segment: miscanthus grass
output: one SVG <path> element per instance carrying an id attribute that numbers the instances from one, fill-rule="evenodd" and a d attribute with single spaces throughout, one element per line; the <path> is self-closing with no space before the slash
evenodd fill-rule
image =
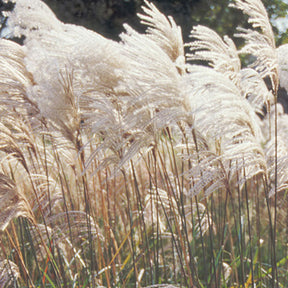
<path id="1" fill-rule="evenodd" d="M 46 5 L 39 0 L 15 0 L 12 11 L 2 11 L 2 23 L 0 48 L 0 287 L 247 287 L 287 287 L 288 272 L 287 229 L 288 221 L 286 192 L 288 187 L 288 116 L 277 102 L 278 90 L 284 91 L 288 88 L 287 61 L 287 45 L 276 48 L 273 33 L 265 8 L 260 0 L 236 0 L 231 6 L 247 15 L 250 28 L 238 28 L 234 36 L 244 39 L 244 47 L 237 47 L 229 36 L 220 37 L 215 31 L 200 25 L 191 28 L 191 43 L 183 43 L 181 29 L 171 17 L 163 15 L 151 2 L 145 1 L 142 14 L 138 15 L 141 22 L 148 30 L 142 35 L 127 24 L 117 43 L 85 28 L 60 22 Z M 22 38 L 21 46 L 11 39 Z"/>

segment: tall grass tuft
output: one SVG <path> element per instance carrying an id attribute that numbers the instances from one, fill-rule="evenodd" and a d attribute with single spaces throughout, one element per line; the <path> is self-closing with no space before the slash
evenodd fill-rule
<path id="1" fill-rule="evenodd" d="M 142 35 L 126 24 L 118 43 L 85 28 L 60 22 L 41 0 L 14 0 L 15 6 L 12 11 L 1 11 L 4 18 L 0 42 L 0 247 L 0 287 L 226 287 L 286 287 L 288 282 L 287 219 L 288 156 L 287 141 L 288 137 L 287 116 L 277 98 L 279 88 L 286 90 L 287 84 L 286 45 L 276 48 L 273 34 L 265 8 L 260 0 L 235 0 L 231 6 L 247 14 L 250 28 L 238 28 L 234 35 L 245 40 L 244 47 L 237 47 L 232 38 L 219 36 L 215 31 L 201 25 L 191 28 L 191 43 L 183 43 L 181 29 L 170 16 L 163 15 L 152 2 L 145 1 L 139 20 L 148 28 Z M 22 46 L 9 39 L 19 36 L 23 41 Z"/>

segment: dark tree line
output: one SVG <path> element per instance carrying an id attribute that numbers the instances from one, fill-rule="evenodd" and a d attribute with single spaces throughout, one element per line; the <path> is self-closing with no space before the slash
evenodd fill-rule
<path id="1" fill-rule="evenodd" d="M 144 0 L 42 0 L 52 9 L 59 19 L 66 23 L 74 23 L 96 31 L 106 37 L 117 40 L 119 35 L 123 30 L 123 23 L 127 23 L 140 32 L 145 28 L 139 22 L 137 15 L 141 10 Z M 192 26 L 199 24 L 205 25 L 212 28 L 221 35 L 227 35 L 232 36 L 237 26 L 245 26 L 247 22 L 245 16 L 240 12 L 227 6 L 234 0 L 150 0 L 166 15 L 171 15 L 182 29 L 184 41 L 187 42 Z M 281 0 L 262 0 L 266 8 L 271 19 L 275 19 L 287 16 L 288 5 Z M 288 42 L 287 30 L 285 33 L 281 33 L 273 26 L 276 37 L 277 45 Z M 0 11 L 6 10 L 14 6 L 11 3 L 5 4 L 0 0 Z M 4 27 L 5 17 L 0 17 L 0 24 Z"/>
<path id="2" fill-rule="evenodd" d="M 143 31 L 144 27 L 140 24 L 136 14 L 141 12 L 141 5 L 143 5 L 144 0 L 44 0 L 54 11 L 59 19 L 65 22 L 74 23 L 96 31 L 101 34 L 109 38 L 118 39 L 118 35 L 123 31 L 122 23 L 126 22 L 139 31 Z M 240 12 L 228 7 L 228 4 L 233 0 L 153 0 L 153 2 L 164 14 L 173 16 L 177 24 L 181 26 L 183 31 L 184 40 L 188 41 L 188 36 L 192 26 L 199 24 L 205 25 L 214 29 L 221 35 L 225 34 L 232 36 L 235 31 L 235 27 L 239 25 L 241 26 L 245 25 L 246 21 L 245 17 Z M 264 0 L 263 2 L 268 11 L 270 18 L 284 17 L 287 13 L 288 5 L 281 0 Z M 277 38 L 278 45 L 288 41 L 286 33 L 280 34 L 276 27 L 274 27 Z"/>

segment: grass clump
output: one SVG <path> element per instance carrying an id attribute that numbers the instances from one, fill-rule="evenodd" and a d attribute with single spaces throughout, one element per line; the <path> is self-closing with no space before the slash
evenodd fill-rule
<path id="1" fill-rule="evenodd" d="M 14 10 L 4 13 L 6 26 L 2 31 L 2 37 L 24 37 L 23 46 L 2 38 L 0 42 L 0 136 L 1 169 L 0 174 L 0 227 L 1 233 L 0 286 L 33 287 L 258 287 L 285 287 L 287 283 L 287 214 L 286 210 L 287 170 L 287 116 L 277 101 L 278 83 L 285 90 L 286 78 L 285 45 L 276 48 L 272 31 L 265 9 L 260 0 L 249 1 L 237 0 L 232 6 L 248 14 L 251 29 L 240 28 L 235 36 L 243 38 L 247 43 L 239 50 L 231 38 L 218 36 L 212 29 L 198 25 L 191 30 L 191 43 L 183 44 L 181 29 L 171 17 L 166 17 L 151 3 L 146 0 L 139 20 L 148 27 L 145 34 L 140 34 L 127 25 L 119 43 L 84 28 L 60 22 L 42 1 L 16 0 Z M 245 64 L 239 60 L 244 54 Z"/>

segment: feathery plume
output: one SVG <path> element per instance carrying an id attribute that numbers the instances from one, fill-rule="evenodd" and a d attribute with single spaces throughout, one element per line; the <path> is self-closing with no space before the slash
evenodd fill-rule
<path id="1" fill-rule="evenodd" d="M 230 6 L 242 10 L 249 17 L 248 22 L 251 23 L 254 29 L 260 28 L 261 33 L 256 30 L 247 29 L 239 28 L 239 33 L 235 34 L 236 37 L 240 37 L 246 40 L 246 44 L 240 51 L 240 53 L 249 54 L 254 55 L 257 59 L 251 65 L 261 76 L 262 78 L 269 77 L 271 81 L 273 91 L 276 96 L 279 82 L 278 77 L 278 66 L 276 49 L 274 36 L 270 22 L 265 8 L 261 0 L 253 0 L 249 1 L 245 0 L 235 0 L 235 3 L 230 4 Z"/>
<path id="2" fill-rule="evenodd" d="M 288 91 L 288 63 L 287 58 L 288 48 L 288 44 L 286 44 L 279 46 L 277 49 L 278 60 L 279 66 L 279 76 L 280 86 L 284 88 L 285 88 L 286 91 Z"/>
<path id="3" fill-rule="evenodd" d="M 207 212 L 207 208 L 203 204 L 199 203 L 194 203 L 191 205 L 186 205 L 185 208 L 185 218 L 187 219 L 187 223 L 190 230 L 191 228 L 191 232 L 189 231 L 191 235 L 191 241 L 192 239 L 192 235 L 196 237 L 200 237 L 201 234 L 204 235 L 209 231 L 209 225 L 210 227 L 214 225 L 212 220 L 210 219 L 210 221 Z"/>
<path id="4" fill-rule="evenodd" d="M 29 39 L 31 35 L 40 34 L 43 29 L 45 30 L 47 29 L 51 30 L 59 28 L 60 21 L 56 17 L 52 11 L 43 1 L 37 0 L 12 0 L 16 4 L 12 11 L 6 12 L 4 14 L 8 19 L 6 26 L 6 30 L 5 34 L 10 37 L 8 38 L 25 36 Z M 4 0 L 6 3 L 10 0 Z"/>
<path id="5" fill-rule="evenodd" d="M 0 217 L 0 231 L 4 231 L 12 220 L 15 218 L 22 217 L 29 219 L 32 222 L 34 222 L 34 217 L 29 204 L 25 196 L 19 191 L 17 189 L 13 181 L 5 175 L 1 173 L 0 176 L 0 212 L 1 210 Z"/>
<path id="6" fill-rule="evenodd" d="M 140 19 L 141 19 L 141 23 L 148 26 L 146 32 L 148 37 L 155 41 L 165 52 L 175 64 L 178 69 L 180 74 L 185 74 L 185 69 L 184 48 L 182 36 L 181 27 L 177 26 L 173 18 L 170 16 L 167 17 L 158 10 L 154 4 L 146 0 L 143 2 L 147 5 L 145 7 L 143 4 L 142 8 L 145 14 L 137 14 Z"/>
<path id="7" fill-rule="evenodd" d="M 54 236 L 59 240 L 64 241 L 64 239 L 69 238 L 69 234 L 71 230 L 73 238 L 76 242 L 80 242 L 85 241 L 88 237 L 88 233 L 91 233 L 93 239 L 97 239 L 103 241 L 104 238 L 98 225 L 91 216 L 87 215 L 84 211 L 71 211 L 71 209 L 68 213 L 64 212 L 59 213 L 52 216 L 47 219 L 47 223 L 54 227 L 53 231 L 55 235 Z M 90 224 L 87 228 L 87 217 L 89 217 Z"/>
<path id="8" fill-rule="evenodd" d="M 150 226 L 153 224 L 156 225 L 158 222 L 160 232 L 163 233 L 167 230 L 167 220 L 165 217 L 164 211 L 172 217 L 174 210 L 176 219 L 173 219 L 181 226 L 181 221 L 179 217 L 177 205 L 175 198 L 169 196 L 167 191 L 158 188 L 156 191 L 155 187 L 148 191 L 144 201 L 145 202 L 144 215 L 145 222 Z"/>
<path id="9" fill-rule="evenodd" d="M 5 111 L 5 115 L 13 113 L 17 111 L 22 114 L 31 116 L 30 117 L 31 124 L 33 122 L 35 117 L 38 114 L 39 110 L 36 103 L 28 96 L 27 89 L 33 85 L 33 78 L 32 74 L 27 71 L 25 63 L 25 48 L 12 41 L 0 39 L 0 83 L 1 93 L 0 97 L 1 109 Z"/>
<path id="10" fill-rule="evenodd" d="M 242 97 L 238 88 L 227 78 L 222 74 L 209 68 L 195 65 L 188 68 L 190 73 L 187 77 L 187 88 L 189 84 L 191 88 L 190 94 L 187 89 L 187 99 L 194 114 L 194 125 L 209 141 L 210 150 L 218 156 L 227 174 L 231 177 L 235 176 L 236 171 L 248 171 L 244 181 L 260 173 L 266 173 L 266 164 L 263 151 L 260 144 L 262 137 L 258 121 L 255 114 L 247 100 Z M 205 167 L 215 167 L 215 164 L 207 165 L 206 163 Z M 210 160 L 215 161 L 214 156 Z M 219 179 L 224 179 L 222 175 Z"/>
<path id="11" fill-rule="evenodd" d="M 186 53 L 186 57 L 188 61 L 193 61 L 198 60 L 207 62 L 212 67 L 217 71 L 221 72 L 229 78 L 236 84 L 239 80 L 237 76 L 241 68 L 241 64 L 238 55 L 237 49 L 233 41 L 228 36 L 224 36 L 223 41 L 221 38 L 216 32 L 209 28 L 201 25 L 196 25 L 198 26 L 194 27 L 189 36 L 193 41 L 185 45 L 190 49 L 191 53 Z"/>
<path id="12" fill-rule="evenodd" d="M 249 16 L 248 22 L 251 23 L 253 28 L 260 28 L 265 38 L 267 43 L 273 48 L 275 48 L 275 44 L 274 35 L 265 6 L 263 4 L 260 0 L 235 0 L 235 2 L 228 5 L 231 7 L 242 10 L 245 14 Z"/>
<path id="13" fill-rule="evenodd" d="M 222 188 L 228 188 L 228 178 L 225 170 L 221 162 L 221 158 L 214 154 L 208 151 L 198 151 L 197 155 L 196 153 L 187 158 L 193 163 L 192 168 L 184 173 L 185 177 L 187 177 L 191 184 L 191 188 L 188 192 L 190 196 L 194 196 L 198 195 L 202 191 L 204 191 L 205 196 L 209 196 L 213 192 Z"/>
<path id="14" fill-rule="evenodd" d="M 284 113 L 283 108 L 281 104 L 275 104 L 278 105 L 277 110 L 277 116 L 275 114 L 275 108 L 273 105 L 272 107 L 270 115 L 265 117 L 263 124 L 263 130 L 266 130 L 266 134 L 268 134 L 267 131 L 269 130 L 270 122 L 275 120 L 275 117 L 277 117 L 277 131 L 278 129 L 277 138 L 277 191 L 275 191 L 274 182 L 275 184 L 275 167 L 276 163 L 275 154 L 275 128 L 272 124 L 271 131 L 271 135 L 273 135 L 270 140 L 265 143 L 265 153 L 267 164 L 268 170 L 269 182 L 271 185 L 269 193 L 270 198 L 277 192 L 285 191 L 288 187 L 288 150 L 287 146 L 288 136 L 288 128 L 287 124 L 288 119 L 288 115 Z M 269 135 L 266 135 L 266 140 L 269 139 Z"/>
<path id="15" fill-rule="evenodd" d="M 247 99 L 254 109 L 255 113 L 264 116 L 263 108 L 266 107 L 267 111 L 270 112 L 270 107 L 274 102 L 274 98 L 272 93 L 268 90 L 266 85 L 263 79 L 256 71 L 250 68 L 245 68 L 240 71 L 240 81 L 239 85 L 241 90 L 242 95 Z"/>
<path id="16" fill-rule="evenodd" d="M 1 288 L 8 287 L 15 287 L 15 284 L 17 280 L 20 276 L 20 272 L 18 266 L 13 262 L 9 260 L 3 260 L 1 261 L 0 262 L 0 286 Z"/>

